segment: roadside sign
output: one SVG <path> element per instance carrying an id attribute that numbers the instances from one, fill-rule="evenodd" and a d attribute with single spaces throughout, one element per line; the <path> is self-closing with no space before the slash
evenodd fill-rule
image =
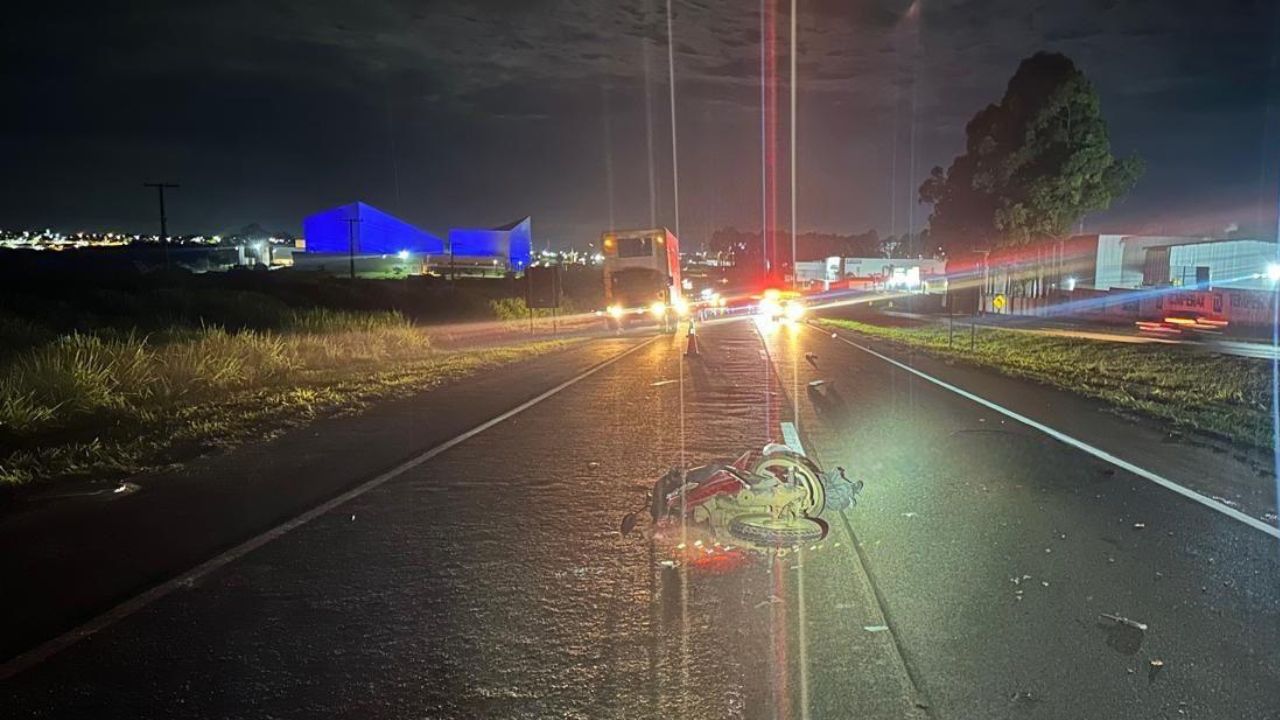
<path id="1" fill-rule="evenodd" d="M 1005 295 L 1002 293 L 995 295 L 992 301 L 992 306 L 996 311 L 1000 311 L 1004 309 L 1007 303 Z"/>
<path id="2" fill-rule="evenodd" d="M 556 308 L 560 307 L 561 285 L 559 273 L 559 266 L 539 266 L 527 268 L 526 273 L 527 286 L 526 293 L 526 304 L 529 309 L 548 308 Z"/>

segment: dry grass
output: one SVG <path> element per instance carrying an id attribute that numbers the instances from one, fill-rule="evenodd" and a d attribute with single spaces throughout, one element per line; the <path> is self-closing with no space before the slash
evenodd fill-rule
<path id="1" fill-rule="evenodd" d="M 948 329 L 937 326 L 901 328 L 844 320 L 822 320 L 829 326 L 852 330 L 868 336 L 923 349 L 931 354 L 989 368 L 1009 375 L 1028 378 L 1172 423 L 1180 428 L 1202 432 L 1245 445 L 1267 448 L 1272 446 L 1272 414 L 1270 404 L 1270 361 L 1204 352 L 1193 347 L 1159 344 L 1134 344 L 1045 336 L 988 328 L 979 328 L 975 350 L 969 351 L 969 329 L 957 327 L 954 345 L 948 343 Z"/>
<path id="2" fill-rule="evenodd" d="M 177 332 L 162 338 L 133 335 L 111 338 L 80 334 L 66 335 L 11 359 L 0 371 L 0 486 L 71 477 L 111 478 L 163 465 L 281 431 L 321 416 L 354 411 L 375 400 L 416 392 L 493 367 L 565 347 L 565 341 L 550 341 L 474 351 L 441 352 L 433 349 L 429 335 L 396 314 L 301 313 L 289 332 L 228 332 L 219 328 Z"/>

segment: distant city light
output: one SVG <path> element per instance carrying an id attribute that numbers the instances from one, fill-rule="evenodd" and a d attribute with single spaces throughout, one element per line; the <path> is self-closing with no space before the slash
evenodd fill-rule
<path id="1" fill-rule="evenodd" d="M 397 257 L 401 260 L 407 260 L 410 256 L 410 252 L 406 249 L 402 249 L 397 253 Z"/>

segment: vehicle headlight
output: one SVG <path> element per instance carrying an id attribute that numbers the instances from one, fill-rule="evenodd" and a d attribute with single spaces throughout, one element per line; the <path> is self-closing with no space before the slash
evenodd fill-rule
<path id="1" fill-rule="evenodd" d="M 677 298 L 673 303 L 673 307 L 677 314 L 681 316 L 687 316 L 689 312 L 689 306 L 687 301 L 682 298 Z"/>
<path id="2" fill-rule="evenodd" d="M 798 321 L 804 316 L 806 309 L 802 303 L 795 301 L 789 301 L 785 307 L 785 315 L 788 320 L 794 321 Z"/>
<path id="3" fill-rule="evenodd" d="M 666 309 L 666 305 L 658 300 L 651 304 L 649 309 L 654 318 L 660 319 L 665 315 Z"/>
<path id="4" fill-rule="evenodd" d="M 608 314 L 615 319 L 621 319 L 624 313 L 623 308 L 619 305 L 610 305 L 607 310 Z"/>
<path id="5" fill-rule="evenodd" d="M 778 302 L 770 298 L 766 298 L 761 300 L 758 307 L 759 314 L 768 317 L 776 317 L 782 314 L 782 309 Z"/>

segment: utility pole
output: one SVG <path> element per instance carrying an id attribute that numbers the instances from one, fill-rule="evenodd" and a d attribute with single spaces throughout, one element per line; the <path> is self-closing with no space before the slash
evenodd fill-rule
<path id="1" fill-rule="evenodd" d="M 362 221 L 359 217 L 355 217 L 345 219 L 349 227 L 349 270 L 350 278 L 354 280 L 356 276 L 355 273 L 355 230 L 356 224 Z"/>
<path id="2" fill-rule="evenodd" d="M 165 205 L 165 194 L 164 192 L 166 188 L 179 188 L 181 185 L 174 183 L 154 182 L 152 183 L 143 183 L 143 187 L 156 188 L 158 195 L 160 227 L 160 241 L 164 248 L 165 262 L 166 270 L 170 265 L 170 256 L 168 244 L 167 219 Z"/>
<path id="3" fill-rule="evenodd" d="M 680 235 L 679 175 L 678 166 L 677 137 L 675 72 L 674 67 L 674 39 L 671 0 L 667 0 L 666 7 L 666 13 L 668 40 L 669 82 L 671 120 L 674 217 L 675 233 L 678 239 Z"/>

